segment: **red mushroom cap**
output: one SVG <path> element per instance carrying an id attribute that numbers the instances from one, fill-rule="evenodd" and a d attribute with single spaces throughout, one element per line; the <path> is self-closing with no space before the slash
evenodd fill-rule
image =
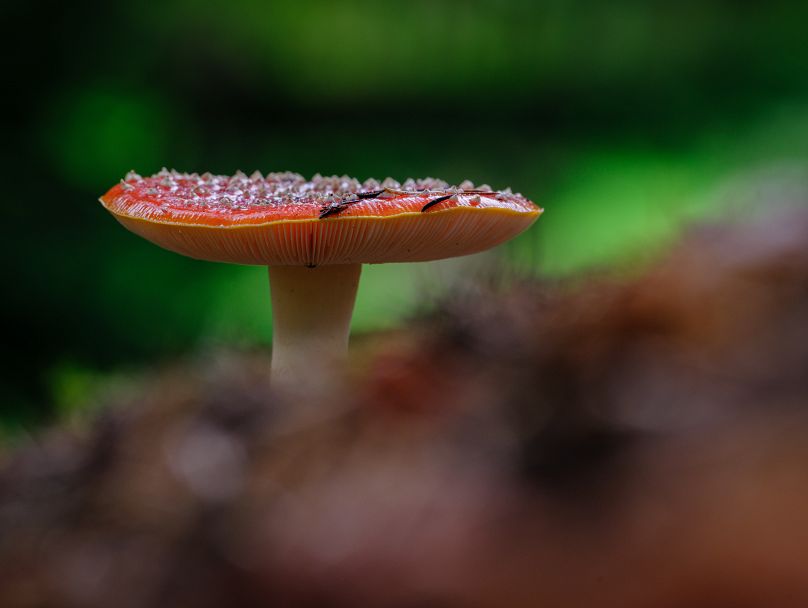
<path id="1" fill-rule="evenodd" d="M 131 172 L 99 200 L 129 230 L 167 249 L 198 259 L 260 265 L 309 265 L 424 261 L 475 253 L 504 242 L 528 228 L 543 211 L 518 193 L 492 191 L 488 186 L 476 188 L 468 181 L 455 187 L 437 179 L 407 180 L 402 184 L 393 180 L 360 182 L 348 177 L 315 177 L 309 181 L 294 173 L 282 173 L 224 176 L 185 174 L 164 170 L 146 179 Z"/>

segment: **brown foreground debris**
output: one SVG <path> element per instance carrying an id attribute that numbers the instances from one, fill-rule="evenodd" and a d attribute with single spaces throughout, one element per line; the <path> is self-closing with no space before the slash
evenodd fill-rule
<path id="1" fill-rule="evenodd" d="M 0 476 L 0 607 L 23 607 L 426 606 L 784 607 L 808 605 L 808 213 L 790 212 L 761 222 L 694 230 L 661 262 L 634 279 L 591 281 L 578 286 L 521 285 L 508 292 L 449 301 L 441 312 L 381 345 L 349 388 L 317 403 L 288 403 L 268 388 L 263 357 L 223 354 L 162 371 L 139 392 L 107 407 L 90 432 L 79 436 L 56 429 L 8 457 Z"/>

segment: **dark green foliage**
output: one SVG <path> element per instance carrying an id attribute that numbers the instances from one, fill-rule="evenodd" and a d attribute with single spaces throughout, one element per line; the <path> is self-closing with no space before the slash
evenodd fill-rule
<path id="1" fill-rule="evenodd" d="M 808 5 L 799 2 L 631 1 L 381 2 L 377 0 L 272 2 L 175 0 L 166 2 L 15 2 L 1 10 L 11 29 L 3 100 L 5 168 L 3 259 L 6 267 L 2 311 L 8 324 L 0 397 L 5 426 L 26 426 L 52 415 L 55 402 L 70 408 L 110 371 L 188 351 L 208 342 L 267 345 L 271 338 L 265 269 L 219 267 L 163 252 L 116 226 L 94 201 L 130 168 L 149 174 L 164 165 L 185 171 L 286 170 L 400 178 L 433 175 L 455 182 L 466 179 L 523 192 L 548 210 L 537 226 L 505 250 L 514 273 L 560 274 L 611 263 L 672 237 L 684 219 L 724 205 L 727 188 L 749 173 L 752 181 L 804 187 L 808 140 L 808 45 L 804 44 Z M 357 308 L 357 331 L 393 325 L 431 295 L 456 266 L 431 271 L 400 266 L 366 271 Z"/>

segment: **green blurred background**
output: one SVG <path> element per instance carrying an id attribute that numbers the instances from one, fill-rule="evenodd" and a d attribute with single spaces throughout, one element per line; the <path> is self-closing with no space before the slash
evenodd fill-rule
<path id="1" fill-rule="evenodd" d="M 556 276 L 602 268 L 646 255 L 672 238 L 685 221 L 708 214 L 766 209 L 772 200 L 808 198 L 808 2 L 699 0 L 664 1 L 614 0 L 410 0 L 300 0 L 285 2 L 167 0 L 163 2 L 6 2 L 0 12 L 11 29 L 4 81 L 5 257 L 8 268 L 2 307 L 7 325 L 2 376 L 0 426 L 10 433 L 30 429 L 83 406 L 97 388 L 138 369 L 213 345 L 266 346 L 272 340 L 266 269 L 197 262 L 161 250 L 121 229 L 95 201 L 131 168 L 148 175 L 165 166 L 183 171 L 287 170 L 397 179 L 430 175 L 457 182 L 467 179 L 524 193 L 547 209 L 536 227 L 500 251 L 499 271 Z M 354 327 L 358 334 L 392 326 L 426 306 L 458 277 L 488 263 L 481 261 L 365 268 Z"/>

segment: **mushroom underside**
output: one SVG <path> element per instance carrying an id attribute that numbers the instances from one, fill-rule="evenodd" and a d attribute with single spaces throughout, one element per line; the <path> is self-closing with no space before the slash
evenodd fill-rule
<path id="1" fill-rule="evenodd" d="M 265 224 L 221 227 L 157 222 L 116 214 L 116 219 L 129 230 L 166 249 L 198 259 L 245 264 L 280 266 L 313 266 L 339 264 L 427 261 L 476 253 L 493 247 L 520 233 L 531 225 L 538 215 L 486 209 L 452 209 L 430 213 L 427 218 L 422 214 L 405 214 L 383 218 L 358 216 L 320 220 L 281 221 Z"/>

